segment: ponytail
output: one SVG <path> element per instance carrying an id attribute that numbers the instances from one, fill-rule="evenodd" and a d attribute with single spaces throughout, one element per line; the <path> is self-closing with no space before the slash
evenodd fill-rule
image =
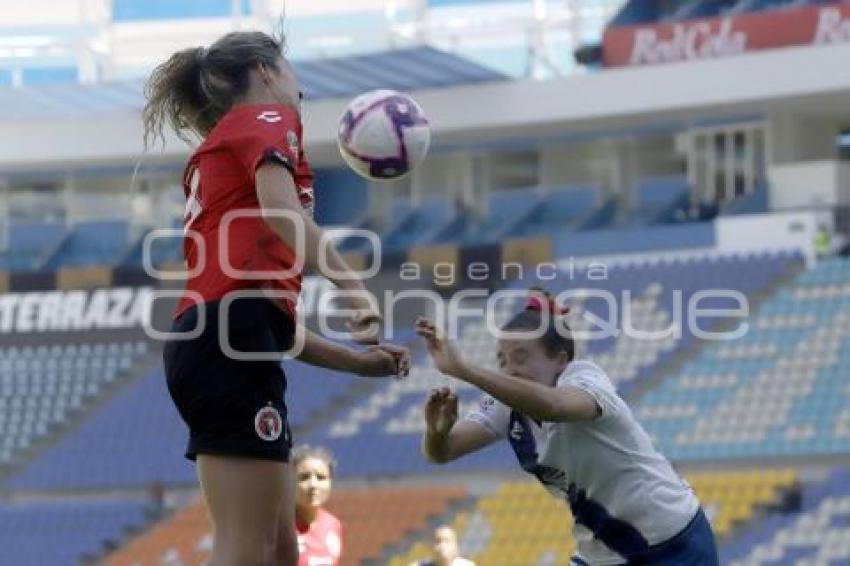
<path id="1" fill-rule="evenodd" d="M 187 131 L 192 131 L 202 135 L 207 130 L 204 126 L 201 117 L 208 100 L 201 85 L 201 78 L 205 49 L 200 47 L 181 50 L 175 53 L 164 63 L 156 67 L 145 86 L 145 95 L 147 102 L 143 110 L 144 138 L 145 149 L 149 148 L 156 137 L 164 141 L 164 128 L 167 123 L 181 138 L 188 142 Z"/>
<path id="2" fill-rule="evenodd" d="M 232 32 L 219 39 L 207 49 L 200 47 L 184 49 L 172 55 L 167 61 L 156 67 L 145 86 L 146 105 L 143 110 L 144 144 L 146 150 L 158 138 L 164 142 L 164 129 L 167 123 L 180 138 L 190 144 L 189 133 L 193 133 L 201 137 L 206 136 L 222 116 L 227 113 L 249 86 L 249 71 L 259 64 L 276 69 L 283 50 L 284 38 L 277 39 L 262 32 Z"/>

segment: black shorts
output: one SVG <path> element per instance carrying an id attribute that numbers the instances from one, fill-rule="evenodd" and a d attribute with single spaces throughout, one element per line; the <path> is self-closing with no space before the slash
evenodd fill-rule
<path id="1" fill-rule="evenodd" d="M 238 360 L 225 355 L 219 342 L 220 314 L 218 301 L 206 303 L 206 323 L 199 337 L 186 341 L 171 340 L 164 343 L 163 358 L 169 392 L 190 433 L 186 457 L 193 461 L 198 454 L 216 454 L 288 462 L 292 442 L 285 401 L 286 377 L 279 360 L 259 361 Z M 291 347 L 294 335 L 294 324 L 290 316 L 265 298 L 242 298 L 231 303 L 227 316 L 227 332 L 231 347 L 240 352 L 282 352 Z M 173 322 L 172 332 L 187 332 L 198 327 L 198 306 L 192 306 Z"/>

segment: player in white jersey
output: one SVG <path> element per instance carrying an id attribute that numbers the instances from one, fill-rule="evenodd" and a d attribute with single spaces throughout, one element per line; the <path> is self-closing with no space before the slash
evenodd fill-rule
<path id="1" fill-rule="evenodd" d="M 574 360 L 574 343 L 559 309 L 550 298 L 535 291 L 523 309 L 502 330 L 512 334 L 499 340 L 498 356 L 501 372 L 467 365 L 455 347 L 430 320 L 418 319 L 417 332 L 424 340 L 439 371 L 473 385 L 487 394 L 465 419 L 459 420 L 457 398 L 447 387 L 431 393 L 425 408 L 427 428 L 423 441 L 423 453 L 433 463 L 446 463 L 505 438 L 509 441 L 522 468 L 537 478 L 553 495 L 566 501 L 573 513 L 577 553 L 572 560 L 573 565 L 648 564 L 660 566 L 715 566 L 719 564 L 713 532 L 691 488 L 678 476 L 664 456 L 660 454 L 602 369 L 588 361 Z M 536 329 L 546 329 L 540 337 L 527 336 Z"/>

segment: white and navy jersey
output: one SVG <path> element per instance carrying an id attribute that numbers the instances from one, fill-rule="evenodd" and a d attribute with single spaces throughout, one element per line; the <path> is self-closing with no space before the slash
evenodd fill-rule
<path id="1" fill-rule="evenodd" d="M 482 425 L 499 437 L 508 439 L 523 469 L 536 476 L 552 494 L 568 502 L 575 520 L 574 535 L 577 543 L 578 557 L 593 565 L 623 564 L 629 558 L 671 538 L 685 528 L 698 512 L 699 504 L 691 488 L 679 477 L 670 464 L 653 446 L 648 435 L 637 421 L 602 369 L 587 360 L 571 362 L 556 383 L 556 387 L 573 386 L 585 391 L 595 399 L 600 409 L 600 415 L 592 421 L 561 423 L 537 423 L 487 395 L 465 418 Z"/>

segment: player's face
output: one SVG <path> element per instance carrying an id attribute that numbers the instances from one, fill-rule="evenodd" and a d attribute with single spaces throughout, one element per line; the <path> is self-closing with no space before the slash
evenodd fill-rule
<path id="1" fill-rule="evenodd" d="M 498 360 L 500 369 L 507 374 L 545 384 L 551 385 L 553 381 L 564 369 L 564 360 L 562 356 L 550 357 L 538 339 L 506 339 L 499 340 Z"/>
<path id="2" fill-rule="evenodd" d="M 448 528 L 440 528 L 435 532 L 434 541 L 434 548 L 435 558 L 442 562 L 448 563 L 456 558 L 458 554 L 457 543 L 456 537 L 454 531 Z"/>
<path id="3" fill-rule="evenodd" d="M 331 478 L 329 466 L 323 460 L 316 458 L 308 458 L 301 461 L 296 469 L 297 487 L 297 502 L 298 506 L 318 508 L 326 503 L 330 494 L 331 486 Z"/>

